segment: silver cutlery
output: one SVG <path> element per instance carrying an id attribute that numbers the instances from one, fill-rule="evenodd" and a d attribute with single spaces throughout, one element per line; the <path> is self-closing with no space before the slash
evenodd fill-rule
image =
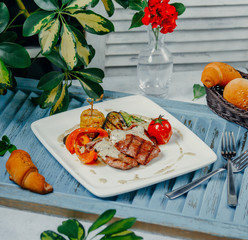
<path id="1" fill-rule="evenodd" d="M 235 207 L 237 204 L 237 197 L 235 188 L 234 177 L 232 167 L 232 161 L 231 163 L 232 158 L 236 156 L 236 146 L 234 138 L 234 133 L 232 132 L 226 132 L 222 134 L 221 149 L 221 154 L 224 159 L 227 160 L 227 201 L 229 206 Z"/>
<path id="2" fill-rule="evenodd" d="M 227 169 L 227 163 L 225 166 L 217 169 L 211 172 L 210 172 L 204 176 L 191 182 L 172 191 L 165 194 L 166 197 L 170 199 L 174 199 L 186 193 L 192 189 L 199 185 L 213 176 L 218 173 L 223 171 Z M 232 169 L 234 173 L 240 172 L 241 171 L 246 167 L 248 166 L 248 150 L 247 150 L 244 152 L 238 157 L 232 160 Z"/>

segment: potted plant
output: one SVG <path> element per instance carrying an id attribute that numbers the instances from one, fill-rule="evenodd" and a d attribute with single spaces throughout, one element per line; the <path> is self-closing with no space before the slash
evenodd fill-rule
<path id="1" fill-rule="evenodd" d="M 40 78 L 37 88 L 43 92 L 37 100 L 41 108 L 50 108 L 50 115 L 67 110 L 69 103 L 69 89 L 72 84 L 72 80 L 77 79 L 88 96 L 95 100 L 101 99 L 104 91 L 100 84 L 104 78 L 104 74 L 103 70 L 96 68 L 88 68 L 88 65 L 94 57 L 95 53 L 94 47 L 88 43 L 85 37 L 85 32 L 92 34 L 101 35 L 107 34 L 114 31 L 114 26 L 111 21 L 92 10 L 99 2 L 99 0 L 90 0 L 86 1 L 78 0 L 35 0 L 32 2 L 36 8 L 30 13 L 28 9 L 29 4 L 21 0 L 16 0 L 16 6 L 20 9 L 16 16 L 10 17 L 10 14 L 7 3 L 1 2 L 0 9 L 0 94 L 6 94 L 7 90 L 15 88 L 17 84 L 13 73 L 13 69 L 18 68 L 27 68 L 31 66 L 31 60 L 29 55 L 22 42 L 16 43 L 18 37 L 15 22 L 20 16 L 24 17 L 22 31 L 23 38 L 29 39 L 35 36 L 38 40 L 41 50 L 39 54 L 43 55 L 47 59 L 56 66 L 58 70 L 48 72 Z M 113 16 L 115 9 L 112 0 L 101 0 L 109 17 Z M 128 8 L 128 1 L 124 0 L 115 0 L 124 8 Z"/>

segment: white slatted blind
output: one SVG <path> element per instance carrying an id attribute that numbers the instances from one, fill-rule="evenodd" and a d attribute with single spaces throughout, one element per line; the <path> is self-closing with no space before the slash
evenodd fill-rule
<path id="1" fill-rule="evenodd" d="M 173 55 L 174 61 L 174 71 L 201 70 L 208 62 L 217 61 L 226 62 L 234 66 L 248 66 L 248 0 L 217 0 L 180 0 L 187 8 L 185 13 L 179 17 L 177 24 L 178 26 L 174 32 L 166 35 L 166 45 Z M 111 19 L 115 26 L 115 32 L 106 35 L 105 49 L 103 62 L 106 76 L 126 76 L 136 74 L 137 58 L 139 51 L 145 48 L 148 39 L 147 37 L 146 26 L 130 30 L 128 30 L 133 15 L 136 11 L 126 10 L 116 5 L 116 11 L 114 15 Z"/>

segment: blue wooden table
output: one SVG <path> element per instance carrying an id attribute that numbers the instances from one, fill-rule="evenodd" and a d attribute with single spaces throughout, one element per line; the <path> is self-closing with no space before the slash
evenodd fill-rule
<path id="1" fill-rule="evenodd" d="M 117 209 L 117 216 L 121 218 L 133 216 L 137 217 L 137 225 L 150 229 L 154 228 L 161 232 L 165 231 L 197 239 L 217 239 L 221 237 L 243 239 L 248 239 L 248 170 L 235 174 L 239 201 L 237 208 L 231 208 L 227 206 L 226 172 L 222 172 L 187 194 L 174 200 L 169 200 L 163 195 L 167 192 L 204 175 L 208 172 L 225 164 L 220 154 L 221 133 L 226 129 L 234 131 L 237 139 L 238 154 L 248 147 L 247 129 L 225 120 L 212 113 L 207 106 L 149 97 L 155 102 L 172 114 L 195 133 L 213 149 L 218 156 L 217 161 L 212 165 L 188 174 L 148 187 L 135 191 L 117 196 L 103 199 L 94 196 L 81 185 L 58 163 L 36 138 L 30 127 L 31 123 L 48 115 L 48 110 L 41 109 L 32 103 L 31 98 L 37 96 L 36 87 L 37 82 L 26 79 L 19 79 L 18 84 L 19 88 L 15 91 L 8 91 L 7 95 L 0 97 L 0 137 L 6 134 L 14 145 L 29 152 L 33 161 L 49 183 L 53 185 L 54 192 L 44 196 L 24 190 L 9 180 L 9 176 L 5 168 L 5 164 L 8 158 L 9 154 L 0 159 L 0 205 L 48 213 L 74 216 L 80 216 L 79 213 L 90 214 L 99 214 L 108 209 L 112 208 Z M 80 88 L 72 87 L 71 92 L 72 99 L 70 103 L 70 109 L 89 104 L 85 101 L 86 97 Z M 128 95 L 123 93 L 105 91 L 104 101 Z"/>

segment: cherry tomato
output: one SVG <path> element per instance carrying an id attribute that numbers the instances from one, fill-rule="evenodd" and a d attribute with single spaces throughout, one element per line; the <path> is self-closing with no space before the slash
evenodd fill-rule
<path id="1" fill-rule="evenodd" d="M 148 128 L 148 135 L 155 138 L 158 144 L 164 144 L 168 143 L 171 137 L 172 133 L 172 129 L 171 125 L 168 120 L 164 119 L 161 115 L 157 118 L 152 120 L 149 125 Z"/>

